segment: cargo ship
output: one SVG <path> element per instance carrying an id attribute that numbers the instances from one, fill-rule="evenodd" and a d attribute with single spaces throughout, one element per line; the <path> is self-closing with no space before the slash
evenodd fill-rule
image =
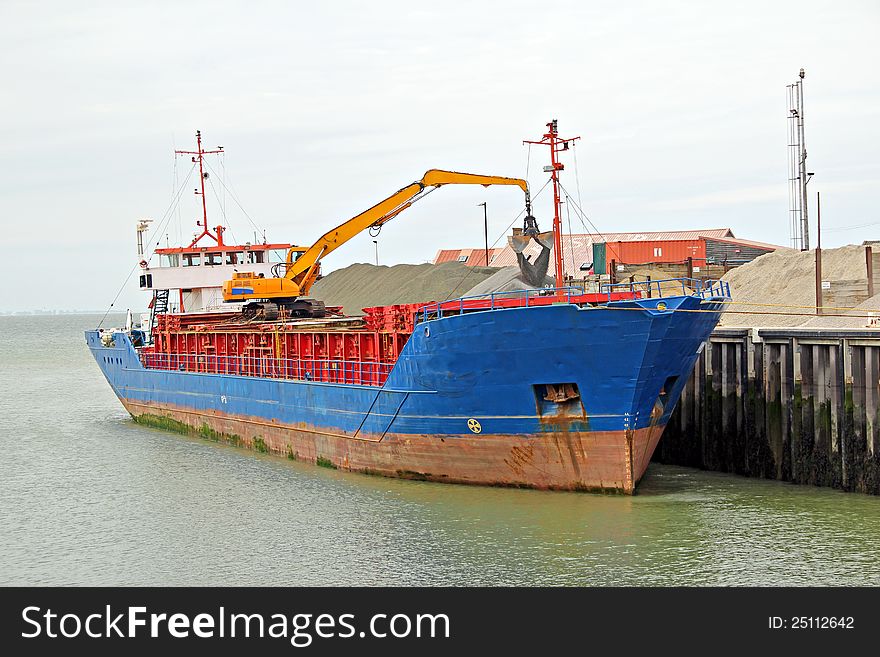
<path id="1" fill-rule="evenodd" d="M 549 147 L 554 198 L 553 231 L 539 233 L 525 180 L 435 170 L 376 205 L 326 233 L 309 248 L 286 243 L 226 245 L 221 225 L 210 231 L 204 193 L 204 151 L 199 132 L 192 162 L 201 178 L 202 230 L 188 246 L 159 248 L 147 255 L 142 238 L 145 222 L 138 226 L 139 286 L 152 295 L 149 312 L 137 326 L 130 316 L 125 328 L 87 330 L 86 343 L 116 395 L 134 420 L 328 467 L 376 475 L 454 483 L 588 491 L 634 493 L 701 350 L 731 296 L 725 282 L 684 279 L 606 284 L 592 291 L 565 285 L 560 243 L 559 157 L 573 140 L 560 138 L 555 119 L 537 143 Z M 525 217 L 518 244 L 534 240 L 553 253 L 557 285 L 422 303 L 365 308 L 363 316 L 351 316 L 307 297 L 312 284 L 320 277 L 320 259 L 364 230 L 376 230 L 434 189 L 449 184 L 512 185 L 525 192 Z M 524 271 L 541 263 L 523 262 Z"/>

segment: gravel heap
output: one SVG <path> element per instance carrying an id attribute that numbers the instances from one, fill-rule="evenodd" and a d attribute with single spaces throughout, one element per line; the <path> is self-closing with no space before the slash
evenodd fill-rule
<path id="1" fill-rule="evenodd" d="M 840 329 L 853 328 L 880 328 L 880 293 L 856 306 L 853 312 L 841 313 L 837 311 L 828 311 L 837 314 L 845 314 L 851 316 L 841 317 L 816 316 L 800 325 L 805 328 L 836 328 Z"/>
<path id="2" fill-rule="evenodd" d="M 346 314 L 360 316 L 362 308 L 371 306 L 438 301 L 452 298 L 529 288 L 520 278 L 518 267 L 493 268 L 469 267 L 457 262 L 437 264 L 381 266 L 359 263 L 330 273 L 315 284 L 310 295 L 330 306 L 342 306 Z M 729 272 L 723 278 L 730 284 L 733 301 L 729 310 L 750 312 L 755 314 L 724 313 L 720 325 L 734 327 L 779 327 L 794 326 L 840 328 L 859 328 L 871 323 L 872 313 L 880 314 L 880 294 L 857 306 L 861 313 L 853 312 L 851 317 L 816 316 L 809 308 L 772 308 L 762 304 L 779 304 L 797 306 L 815 306 L 815 253 L 782 249 L 767 254 Z M 866 277 L 863 246 L 846 246 L 823 251 L 823 279 L 834 282 Z M 663 273 L 650 271 L 653 280 L 665 277 Z M 553 279 L 548 277 L 547 283 L 552 285 Z"/>
<path id="3" fill-rule="evenodd" d="M 849 322 L 846 326 L 864 326 L 865 320 L 857 317 L 847 318 L 819 318 L 808 308 L 774 308 L 756 304 L 780 304 L 796 306 L 815 306 L 815 251 L 804 252 L 788 249 L 782 249 L 760 256 L 751 262 L 730 271 L 722 279 L 730 283 L 732 301 L 730 310 L 751 312 L 756 314 L 745 314 L 725 313 L 722 318 L 721 325 L 735 327 L 785 327 L 802 325 L 815 319 L 820 322 L 839 319 Z M 823 279 L 831 281 L 851 280 L 866 277 L 864 246 L 851 245 L 832 249 L 823 249 L 822 256 Z M 799 314 L 770 314 L 782 312 Z"/>
<path id="4" fill-rule="evenodd" d="M 525 282 L 520 277 L 520 271 L 518 266 L 510 266 L 495 270 L 494 274 L 480 282 L 461 296 L 474 296 L 488 294 L 495 292 L 506 292 L 529 289 L 533 289 L 532 286 Z M 547 276 L 545 279 L 545 285 L 553 285 L 554 281 L 553 277 Z"/>
<path id="5" fill-rule="evenodd" d="M 438 264 L 402 264 L 389 267 L 360 263 L 332 272 L 317 282 L 312 288 L 310 296 L 323 301 L 329 306 L 343 306 L 343 311 L 349 315 L 361 315 L 363 308 L 373 306 L 440 301 L 465 295 L 468 289 L 497 272 L 496 268 L 468 267 L 456 261 Z"/>

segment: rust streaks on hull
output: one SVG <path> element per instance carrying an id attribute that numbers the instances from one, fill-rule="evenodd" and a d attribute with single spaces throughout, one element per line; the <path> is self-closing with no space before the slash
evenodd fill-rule
<path id="1" fill-rule="evenodd" d="M 509 466 L 512 471 L 519 475 L 523 475 L 526 469 L 533 465 L 534 450 L 533 445 L 513 445 L 510 449 L 510 456 L 504 459 L 505 463 Z"/>

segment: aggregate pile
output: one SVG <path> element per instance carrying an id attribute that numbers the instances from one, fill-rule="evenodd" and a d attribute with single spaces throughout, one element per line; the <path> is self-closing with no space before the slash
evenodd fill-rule
<path id="1" fill-rule="evenodd" d="M 518 290 L 533 289 L 533 287 L 520 278 L 520 269 L 516 266 L 509 266 L 500 269 L 494 270 L 496 272 L 472 287 L 466 292 L 458 296 L 475 296 L 500 292 L 509 292 Z M 545 285 L 554 285 L 554 278 L 546 275 L 545 280 Z"/>
<path id="2" fill-rule="evenodd" d="M 815 252 L 782 249 L 764 255 L 727 273 L 722 279 L 729 282 L 733 301 L 729 308 L 733 311 L 747 311 L 754 314 L 724 313 L 720 325 L 732 327 L 788 327 L 808 324 L 812 327 L 864 327 L 867 323 L 865 315 L 849 317 L 818 317 L 810 307 L 815 307 Z M 864 246 L 851 245 L 822 251 L 822 280 L 839 281 L 866 278 Z M 771 307 L 773 304 L 804 307 L 800 308 Z"/>
<path id="3" fill-rule="evenodd" d="M 521 280 L 518 267 L 493 268 L 469 267 L 457 262 L 437 264 L 381 266 L 360 263 L 332 272 L 317 282 L 312 289 L 311 296 L 331 306 L 341 305 L 348 315 L 362 315 L 362 308 L 374 306 L 439 301 L 459 297 L 526 289 L 531 287 Z M 860 304 L 846 317 L 816 316 L 812 308 L 815 304 L 815 253 L 780 249 L 730 271 L 723 277 L 730 285 L 734 302 L 730 306 L 731 311 L 747 311 L 752 314 L 724 313 L 720 325 L 732 327 L 754 327 L 861 328 L 877 322 L 873 315 L 880 315 L 880 294 Z M 846 246 L 823 250 L 823 279 L 835 282 L 866 277 L 864 246 Z M 643 280 L 646 274 L 657 280 L 666 277 L 663 271 L 638 271 L 637 280 Z M 774 304 L 805 307 L 801 308 L 772 307 Z M 553 286 L 553 278 L 548 276 L 545 284 Z M 828 311 L 837 315 L 841 311 Z"/>
<path id="4" fill-rule="evenodd" d="M 835 328 L 839 329 L 856 328 L 880 328 L 880 293 L 857 305 L 852 312 L 843 313 L 836 311 L 828 311 L 833 313 L 851 315 L 843 317 L 833 316 L 818 316 L 808 320 L 800 326 L 804 328 Z"/>
<path id="5" fill-rule="evenodd" d="M 312 287 L 310 296 L 324 302 L 328 306 L 342 306 L 347 315 L 363 315 L 362 308 L 375 306 L 438 301 L 464 296 L 469 288 L 495 274 L 498 268 L 468 267 L 456 261 L 438 264 L 402 264 L 391 266 L 376 266 L 371 264 L 359 263 L 330 273 L 321 279 Z"/>

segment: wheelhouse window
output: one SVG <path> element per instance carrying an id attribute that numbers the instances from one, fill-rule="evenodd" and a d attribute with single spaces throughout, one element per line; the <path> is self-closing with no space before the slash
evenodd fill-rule
<path id="1" fill-rule="evenodd" d="M 242 256 L 242 252 L 226 252 L 226 265 L 237 265 L 243 261 Z"/>
<path id="2" fill-rule="evenodd" d="M 179 254 L 173 253 L 175 254 L 168 254 L 162 255 L 161 260 L 162 266 L 169 267 L 176 267 L 180 266 L 180 261 Z"/>
<path id="3" fill-rule="evenodd" d="M 197 253 L 193 254 L 185 253 L 183 256 L 183 267 L 199 266 L 201 263 L 201 254 Z"/>
<path id="4" fill-rule="evenodd" d="M 282 250 L 274 249 L 269 252 L 269 262 L 275 263 L 282 262 L 286 261 L 286 251 Z"/>
<path id="5" fill-rule="evenodd" d="M 247 262 L 250 264 L 259 264 L 265 262 L 265 253 L 262 251 L 247 251 Z"/>
<path id="6" fill-rule="evenodd" d="M 219 252 L 211 252 L 206 254 L 205 259 L 206 259 L 205 264 L 208 265 L 223 265 L 223 254 Z"/>

